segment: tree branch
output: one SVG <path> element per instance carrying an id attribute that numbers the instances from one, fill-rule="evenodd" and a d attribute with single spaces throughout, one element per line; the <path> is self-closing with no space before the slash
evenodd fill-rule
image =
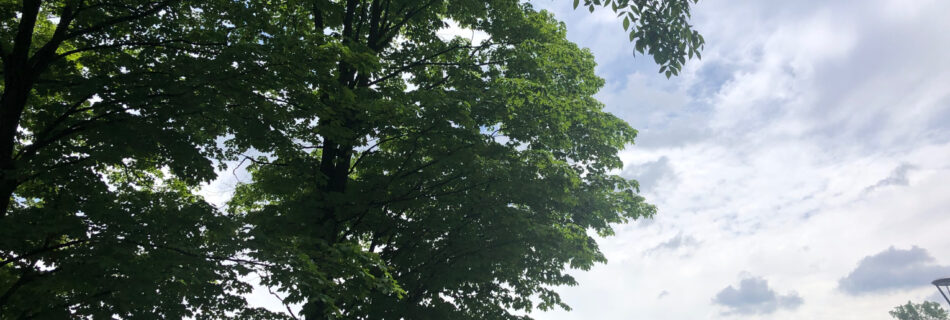
<path id="1" fill-rule="evenodd" d="M 28 60 L 34 73 L 38 74 L 45 70 L 48 64 L 53 60 L 55 52 L 66 38 L 68 27 L 72 22 L 78 9 L 82 4 L 82 0 L 79 0 L 79 3 L 73 8 L 73 2 L 69 2 L 64 6 L 63 11 L 60 15 L 60 19 L 50 40 L 46 43 Z"/>
<path id="2" fill-rule="evenodd" d="M 368 87 L 374 85 L 391 78 L 396 76 L 407 70 L 420 65 L 431 59 L 454 50 L 467 47 L 465 46 L 452 46 L 445 49 L 430 55 L 426 56 L 419 60 L 415 61 L 400 68 L 384 76 L 369 82 L 364 86 Z"/>
<path id="3" fill-rule="evenodd" d="M 399 30 L 413 18 L 420 13 L 430 6 L 434 4 L 440 0 L 431 0 L 426 3 L 412 11 L 406 14 L 402 20 L 390 27 L 383 30 L 382 34 L 389 34 L 389 36 L 381 40 L 387 43 L 391 41 L 399 32 Z"/>
<path id="4" fill-rule="evenodd" d="M 299 319 L 295 313 L 294 313 L 289 304 L 287 304 L 283 298 L 272 290 L 270 286 L 265 286 L 265 287 L 269 293 L 273 296 L 278 299 L 285 308 L 289 315 L 294 319 L 299 320 Z"/>
<path id="5" fill-rule="evenodd" d="M 35 256 L 60 249 L 83 243 L 84 243 L 90 240 L 86 239 L 80 239 L 66 242 L 57 245 L 51 246 L 45 246 L 41 248 L 28 252 L 22 255 L 13 257 L 4 261 L 0 261 L 0 268 L 8 264 L 22 260 L 30 257 Z"/>
<path id="6" fill-rule="evenodd" d="M 41 0 L 24 0 L 22 3 L 20 21 L 16 35 L 14 39 L 14 45 L 8 59 L 15 63 L 26 60 L 29 53 L 29 50 L 32 45 L 32 37 L 41 4 Z M 6 66 L 6 69 L 13 66 Z"/>
<path id="7" fill-rule="evenodd" d="M 191 53 L 204 53 L 203 51 L 189 48 L 169 46 L 166 44 L 176 43 L 180 43 L 198 46 L 225 46 L 228 44 L 223 42 L 202 43 L 190 41 L 186 39 L 168 39 L 170 40 L 158 41 L 133 41 L 121 42 L 105 45 L 99 45 L 80 48 L 67 51 L 57 55 L 53 59 L 57 59 L 78 53 L 103 49 L 110 49 L 134 46 L 141 46 L 162 47 L 176 49 Z"/>
<path id="8" fill-rule="evenodd" d="M 169 0 L 161 2 L 154 2 L 154 7 L 145 10 L 131 15 L 114 18 L 93 26 L 71 32 L 66 35 L 65 39 L 69 39 L 95 32 L 129 21 L 137 20 L 156 13 L 166 8 L 173 2 L 178 0 Z"/>

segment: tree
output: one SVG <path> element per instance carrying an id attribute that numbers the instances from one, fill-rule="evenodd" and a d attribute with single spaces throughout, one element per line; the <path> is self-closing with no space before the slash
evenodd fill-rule
<path id="1" fill-rule="evenodd" d="M 235 241 L 239 222 L 223 214 L 193 193 L 200 183 L 216 177 L 212 160 L 224 153 L 215 140 L 228 132 L 244 132 L 238 114 L 274 114 L 255 110 L 253 99 L 242 105 L 224 90 L 229 86 L 246 86 L 252 69 L 231 66 L 237 57 L 251 53 L 228 43 L 240 35 L 222 27 L 240 11 L 228 1 L 187 1 L 25 0 L 0 3 L 0 54 L 3 77 L 0 106 L 0 318 L 157 317 L 168 318 L 221 316 L 244 305 L 240 294 L 251 288 L 236 278 L 243 270 L 233 257 L 241 244 Z"/>
<path id="2" fill-rule="evenodd" d="M 636 131 L 608 113 L 591 97 L 603 81 L 592 74 L 593 57 L 564 39 L 564 27 L 549 15 L 515 1 L 361 0 L 257 1 L 22 0 L 0 2 L 0 61 L 3 73 L 0 124 L 0 318 L 279 317 L 247 306 L 241 295 L 251 288 L 238 277 L 252 270 L 261 274 L 264 283 L 288 293 L 287 302 L 305 302 L 305 317 L 343 316 L 357 318 L 518 318 L 509 311 L 566 306 L 549 286 L 574 283 L 563 271 L 565 265 L 582 269 L 605 260 L 587 231 L 610 234 L 610 224 L 654 214 L 636 193 L 636 183 L 609 174 L 621 164 L 615 152 L 633 139 Z M 606 7 L 621 15 L 638 52 L 653 55 L 667 77 L 678 72 L 687 55 L 697 54 L 703 40 L 687 23 L 690 1 L 584 1 L 587 8 Z M 210 205 L 194 192 L 228 160 L 253 161 L 254 181 L 238 190 L 226 213 Z M 492 37 L 486 43 L 441 38 L 435 33 L 449 20 Z M 247 150 L 261 151 L 262 157 L 242 157 Z"/>
<path id="3" fill-rule="evenodd" d="M 895 307 L 893 311 L 888 312 L 893 318 L 901 320 L 943 320 L 950 319 L 946 310 L 945 310 L 937 303 L 929 301 L 924 301 L 923 303 L 917 304 L 908 301 L 907 304 Z"/>
<path id="4" fill-rule="evenodd" d="M 272 78 L 285 79 L 264 94 L 291 111 L 292 118 L 268 125 L 278 138 L 271 146 L 257 148 L 264 156 L 247 157 L 254 180 L 240 187 L 230 205 L 231 213 L 246 217 L 249 255 L 269 265 L 261 269 L 263 283 L 286 293 L 286 303 L 304 303 L 303 314 L 308 320 L 335 317 L 363 319 L 522 319 L 513 312 L 567 306 L 551 287 L 576 284 L 565 267 L 585 269 L 605 260 L 589 231 L 602 235 L 612 234 L 611 224 L 654 215 L 655 209 L 638 195 L 637 183 L 612 174 L 622 166 L 616 152 L 633 141 L 637 131 L 604 110 L 592 96 L 604 83 L 593 72 L 593 56 L 565 39 L 565 27 L 549 15 L 517 1 L 351 1 L 303 2 L 254 9 L 274 18 L 268 31 L 252 41 L 276 48 L 265 63 Z M 684 56 L 697 50 L 702 40 L 692 31 L 657 36 L 639 23 L 678 22 L 666 27 L 686 31 L 688 24 L 670 17 L 688 17 L 688 2 L 588 1 L 585 5 L 610 7 L 619 12 L 650 13 L 650 18 L 625 20 L 638 49 L 653 54 L 668 76 L 678 71 Z M 488 35 L 489 40 L 478 42 L 463 38 L 443 39 L 436 32 L 447 26 L 447 20 Z M 303 47 L 310 55 L 289 57 L 279 52 L 296 53 Z"/>

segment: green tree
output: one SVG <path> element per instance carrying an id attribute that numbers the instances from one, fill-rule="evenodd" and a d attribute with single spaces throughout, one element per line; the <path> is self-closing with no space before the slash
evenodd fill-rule
<path id="1" fill-rule="evenodd" d="M 928 301 L 918 304 L 908 301 L 907 304 L 895 307 L 896 308 L 888 313 L 894 318 L 900 320 L 944 320 L 949 319 L 947 311 L 942 308 L 939 303 Z"/>
<path id="2" fill-rule="evenodd" d="M 604 82 L 593 74 L 593 57 L 564 39 L 564 25 L 518 1 L 360 0 L 334 1 L 6 0 L 0 2 L 0 60 L 3 76 L 0 115 L 0 318 L 280 317 L 262 310 L 247 309 L 242 297 L 251 287 L 237 278 L 248 271 L 259 272 L 265 284 L 289 294 L 287 302 L 305 302 L 306 317 L 516 319 L 509 311 L 566 306 L 549 286 L 574 283 L 563 268 L 585 268 L 605 260 L 587 231 L 610 234 L 610 224 L 654 214 L 636 193 L 636 184 L 609 173 L 620 166 L 616 150 L 631 142 L 636 132 L 608 113 L 591 97 Z M 638 52 L 653 55 L 665 75 L 677 74 L 688 55 L 697 54 L 703 40 L 688 24 L 690 0 L 649 1 L 584 1 L 587 8 L 608 7 L 621 16 Z M 255 180 L 239 189 L 226 214 L 194 194 L 228 160 L 236 160 L 249 149 L 267 156 L 251 158 Z M 490 35 L 486 42 L 439 38 L 436 33 L 449 20 Z"/>
<path id="3" fill-rule="evenodd" d="M 243 132 L 239 114 L 273 114 L 253 109 L 259 104 L 233 101 L 225 86 L 253 87 L 245 82 L 254 70 L 234 66 L 235 59 L 252 53 L 230 43 L 241 35 L 223 27 L 238 13 L 229 1 L 109 1 L 105 0 L 19 1 L 0 2 L 0 56 L 3 78 L 0 88 L 0 315 L 1 319 L 96 317 L 216 317 L 242 306 L 249 285 L 236 280 L 243 264 L 232 258 L 241 245 L 235 238 L 239 224 L 194 194 L 199 183 L 216 177 L 212 159 L 222 158 L 223 150 L 217 146 L 217 138 L 229 132 Z"/>
<path id="4" fill-rule="evenodd" d="M 250 158 L 253 181 L 238 188 L 229 210 L 247 220 L 248 255 L 267 264 L 261 271 L 263 283 L 287 294 L 285 303 L 304 303 L 303 314 L 308 319 L 335 317 L 363 319 L 522 319 L 514 312 L 567 306 L 551 287 L 576 284 L 564 268 L 586 269 L 605 260 L 591 234 L 611 235 L 611 224 L 654 215 L 655 209 L 637 194 L 637 184 L 613 174 L 622 165 L 616 152 L 632 142 L 637 132 L 609 113 L 592 97 L 604 82 L 594 74 L 593 55 L 565 39 L 565 26 L 550 16 L 518 1 L 347 1 L 288 2 L 253 9 L 271 17 L 268 30 L 252 41 L 273 49 L 262 63 L 279 83 L 262 94 L 290 110 L 291 117 L 268 125 L 276 133 L 271 145 L 255 147 L 266 155 Z M 703 43 L 682 17 L 688 17 L 689 1 L 587 1 L 590 8 L 603 5 L 627 17 L 625 24 L 638 49 L 654 55 L 667 75 L 676 73 L 684 59 Z M 437 34 L 448 22 L 489 35 L 485 42 L 462 38 L 444 39 Z M 670 23 L 663 27 L 686 31 L 655 36 L 653 23 Z"/>

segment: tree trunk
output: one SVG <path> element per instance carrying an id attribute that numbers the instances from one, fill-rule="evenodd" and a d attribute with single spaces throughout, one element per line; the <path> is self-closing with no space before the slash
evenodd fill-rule
<path id="1" fill-rule="evenodd" d="M 6 216 L 12 195 L 17 186 L 17 182 L 13 154 L 19 122 L 34 81 L 33 71 L 30 65 L 29 52 L 32 45 L 33 32 L 41 3 L 36 0 L 27 0 L 22 3 L 20 21 L 11 51 L 2 58 L 4 74 L 4 90 L 0 99 L 0 219 Z"/>
<path id="2" fill-rule="evenodd" d="M 5 87 L 0 102 L 0 218 L 5 218 L 12 195 L 18 184 L 14 158 L 14 150 L 20 118 L 25 107 L 29 92 L 30 92 L 33 80 L 25 61 L 21 63 L 14 62 L 12 66 L 7 65 L 5 69 L 4 81 Z"/>

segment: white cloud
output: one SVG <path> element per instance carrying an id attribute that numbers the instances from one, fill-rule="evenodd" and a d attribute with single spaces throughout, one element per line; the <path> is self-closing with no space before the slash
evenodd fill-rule
<path id="1" fill-rule="evenodd" d="M 852 272 L 839 280 L 839 289 L 851 295 L 856 295 L 925 287 L 929 287 L 932 280 L 950 275 L 950 266 L 938 265 L 933 257 L 923 248 L 914 246 L 906 250 L 890 248 L 879 253 L 863 258 Z"/>
<path id="2" fill-rule="evenodd" d="M 570 39 L 593 49 L 608 85 L 598 96 L 610 109 L 641 131 L 636 145 L 621 153 L 626 165 L 623 175 L 643 180 L 645 196 L 660 209 L 653 222 L 619 226 L 617 236 L 599 241 L 610 263 L 576 274 L 581 285 L 560 290 L 574 311 L 534 314 L 539 319 L 679 319 L 758 318 L 740 313 L 721 314 L 722 308 L 711 301 L 742 269 L 769 280 L 769 288 L 792 288 L 806 304 L 769 315 L 769 319 L 884 319 L 890 309 L 909 300 L 922 301 L 934 294 L 933 286 L 883 291 L 869 295 L 851 295 L 839 289 L 839 280 L 856 270 L 856 263 L 886 248 L 926 247 L 935 258 L 950 256 L 950 220 L 946 216 L 950 203 L 950 106 L 950 42 L 942 41 L 950 27 L 950 3 L 943 1 L 803 1 L 767 2 L 751 1 L 701 1 L 694 11 L 696 25 L 708 40 L 702 61 L 690 61 L 681 76 L 670 80 L 656 74 L 651 60 L 630 57 L 626 39 L 615 28 L 613 18 L 572 11 L 569 4 L 542 2 L 567 22 Z M 688 255 L 641 254 L 685 234 L 703 242 Z M 668 292 L 659 300 L 657 292 Z"/>
<path id="3" fill-rule="evenodd" d="M 713 299 L 713 303 L 723 306 L 726 310 L 722 314 L 740 314 L 744 315 L 753 314 L 770 314 L 775 312 L 780 309 L 788 309 L 793 310 L 802 305 L 804 301 L 797 293 L 793 291 L 783 295 L 777 293 L 769 286 L 767 281 L 758 277 L 748 277 L 741 280 L 737 289 L 731 285 L 718 292 Z"/>

